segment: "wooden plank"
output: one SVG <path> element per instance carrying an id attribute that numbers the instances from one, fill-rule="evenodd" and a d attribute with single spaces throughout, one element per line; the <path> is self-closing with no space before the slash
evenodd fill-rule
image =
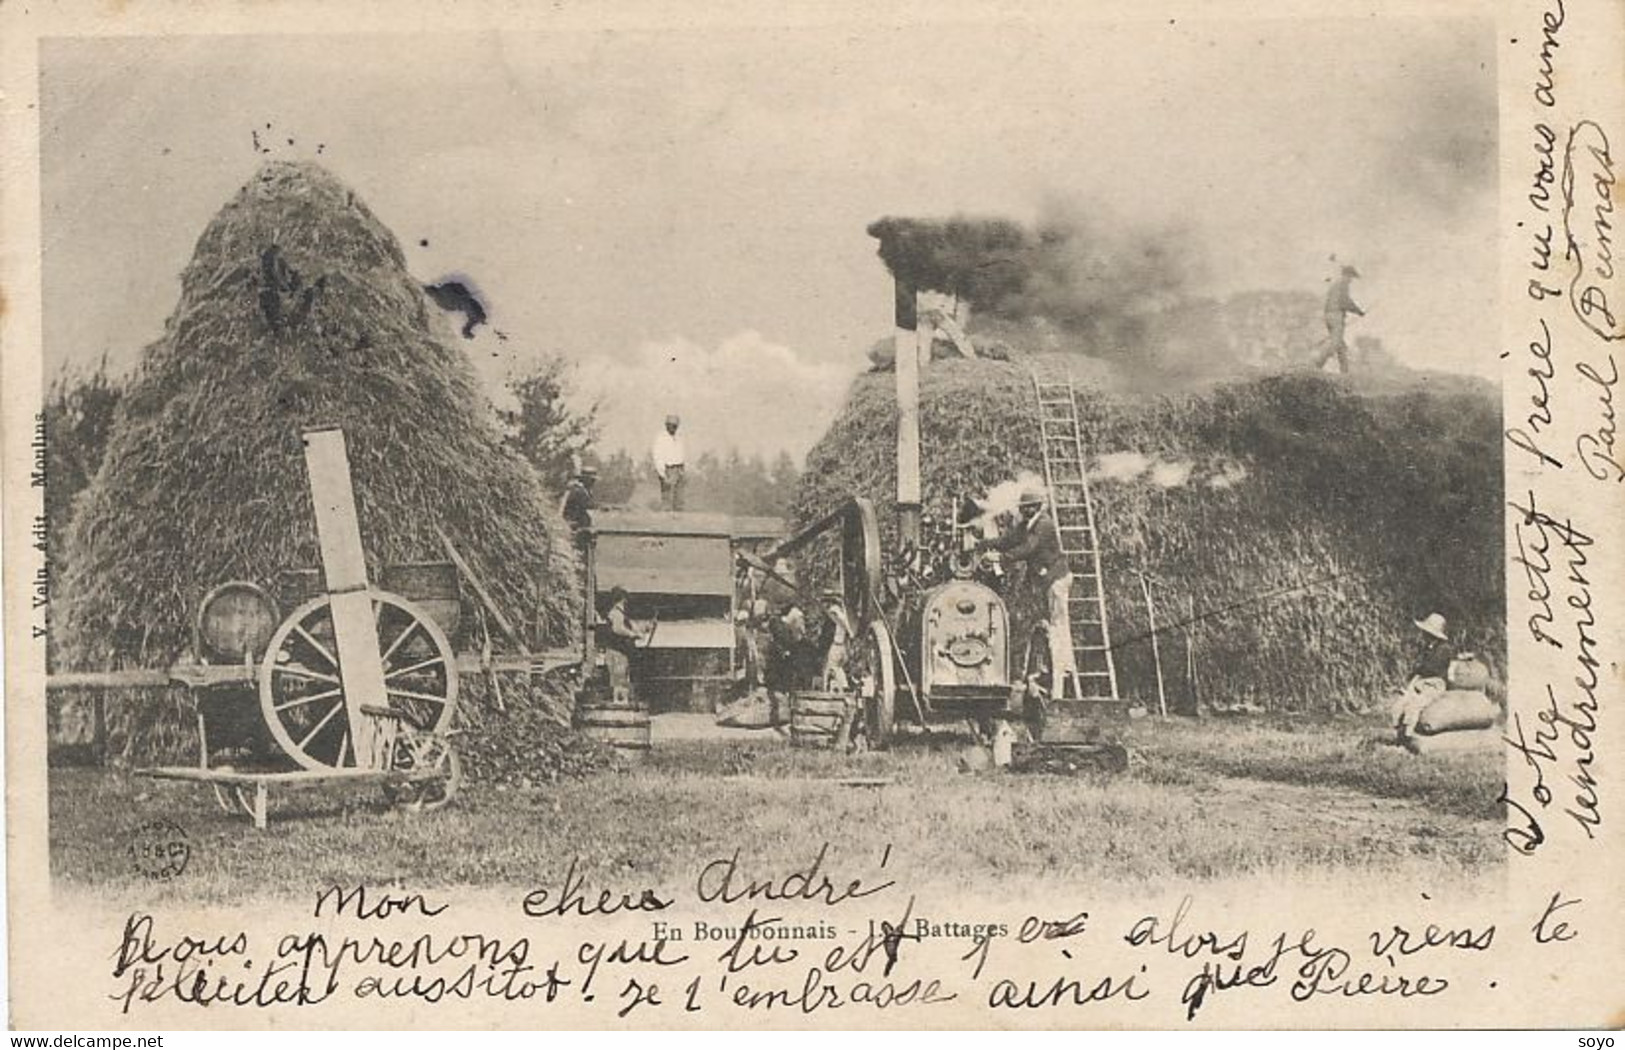
<path id="1" fill-rule="evenodd" d="M 348 726 L 360 765 L 374 759 L 376 728 L 373 720 L 362 715 L 363 706 L 387 704 L 386 684 L 356 507 L 343 432 L 337 428 L 304 432 L 305 454 L 325 579 L 329 594 L 339 672 L 343 686 Z"/>
<path id="2" fill-rule="evenodd" d="M 270 786 L 289 787 L 315 786 L 337 783 L 404 783 L 444 779 L 445 773 L 428 770 L 420 771 L 401 771 L 370 769 L 303 770 L 275 772 L 249 772 L 191 767 L 156 767 L 135 770 L 135 775 L 153 779 L 247 787 L 262 784 Z"/>
<path id="3" fill-rule="evenodd" d="M 144 688 L 158 688 L 167 687 L 171 680 L 171 671 L 163 669 L 129 669 L 117 671 L 87 672 L 68 672 L 49 674 L 46 679 L 46 690 Z"/>
<path id="4" fill-rule="evenodd" d="M 525 653 L 526 649 L 524 641 L 505 618 L 488 591 L 468 563 L 464 560 L 447 534 L 437 527 L 436 532 L 449 558 L 456 566 L 500 630 Z"/>
<path id="5" fill-rule="evenodd" d="M 303 436 L 306 462 L 326 590 L 334 594 L 363 589 L 368 586 L 365 559 L 343 431 L 334 428 L 306 431 Z"/>

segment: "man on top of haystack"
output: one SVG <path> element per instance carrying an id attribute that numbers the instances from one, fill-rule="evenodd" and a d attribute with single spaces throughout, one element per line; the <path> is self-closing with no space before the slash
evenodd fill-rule
<path id="1" fill-rule="evenodd" d="M 598 478 L 598 470 L 594 465 L 583 465 L 568 484 L 561 502 L 561 514 L 576 536 L 578 544 L 583 543 L 585 532 L 591 528 L 593 504 L 592 490 Z"/>
<path id="2" fill-rule="evenodd" d="M 1068 605 L 1073 576 L 1052 515 L 1047 510 L 1044 492 L 1030 488 L 1021 495 L 1016 525 L 1000 538 L 980 540 L 977 545 L 979 550 L 998 550 L 1006 557 L 1025 562 L 1032 585 L 1043 592 L 1047 600 L 1048 634 L 1052 674 L 1051 694 L 1057 697 L 1064 695 L 1063 682 L 1077 671 L 1072 643 Z"/>
<path id="3" fill-rule="evenodd" d="M 1335 354 L 1338 360 L 1341 373 L 1346 374 L 1350 371 L 1349 350 L 1345 337 L 1346 315 L 1350 313 L 1363 317 L 1366 313 L 1352 298 L 1350 291 L 1351 281 L 1362 276 L 1353 265 L 1343 265 L 1339 276 L 1332 281 L 1325 300 L 1324 317 L 1328 333 L 1323 350 L 1313 366 L 1318 370 Z"/>

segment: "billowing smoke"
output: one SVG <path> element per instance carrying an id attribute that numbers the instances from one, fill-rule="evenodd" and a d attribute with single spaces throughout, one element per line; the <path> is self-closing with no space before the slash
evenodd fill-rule
<path id="1" fill-rule="evenodd" d="M 1201 484 L 1213 489 L 1229 489 L 1248 477 L 1247 469 L 1235 460 L 1223 459 L 1202 463 L 1187 459 L 1166 459 L 1133 451 L 1124 451 L 1104 454 L 1098 457 L 1089 473 L 1089 480 L 1095 484 L 1116 484 L 1145 483 L 1164 489 L 1182 488 L 1189 484 Z"/>
<path id="2" fill-rule="evenodd" d="M 1166 377 L 1195 370 L 1226 370 L 1212 346 L 1189 346 L 1189 338 L 1171 339 L 1172 330 L 1192 327 L 1182 312 L 1194 298 L 1189 289 L 1206 274 L 1205 257 L 1195 236 L 1179 228 L 1143 226 L 1127 229 L 1090 220 L 1080 210 L 1056 205 L 1033 227 L 1006 219 L 959 217 L 943 220 L 886 217 L 869 225 L 868 233 L 879 240 L 879 254 L 895 278 L 917 289 L 942 292 L 971 304 L 974 318 L 1046 323 L 1062 330 L 1068 349 Z"/>
<path id="3" fill-rule="evenodd" d="M 974 501 L 980 513 L 968 523 L 970 527 L 978 529 L 988 536 L 996 535 L 997 520 L 1003 515 L 1012 514 L 1018 511 L 1021 496 L 1028 492 L 1046 492 L 1046 483 L 1042 477 L 1031 471 L 1022 471 L 1015 478 L 1001 482 L 991 487 L 985 496 Z"/>

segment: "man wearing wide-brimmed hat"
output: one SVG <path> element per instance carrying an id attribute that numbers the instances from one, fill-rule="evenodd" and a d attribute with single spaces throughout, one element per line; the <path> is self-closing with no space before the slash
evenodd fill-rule
<path id="1" fill-rule="evenodd" d="M 1000 550 L 1006 557 L 1026 562 L 1030 581 L 1047 597 L 1048 635 L 1052 675 L 1051 693 L 1058 698 L 1063 695 L 1064 682 L 1075 673 L 1076 665 L 1070 629 L 1069 600 L 1073 578 L 1069 562 L 1060 544 L 1058 531 L 1046 505 L 1045 492 L 1031 488 L 1021 495 L 1016 526 L 1000 538 L 980 540 L 977 548 Z"/>
<path id="2" fill-rule="evenodd" d="M 1339 276 L 1332 281 L 1325 300 L 1324 317 L 1328 335 L 1322 352 L 1313 366 L 1318 370 L 1335 354 L 1338 359 L 1340 371 L 1346 375 L 1349 371 L 1349 350 L 1345 337 L 1346 315 L 1350 313 L 1364 317 L 1364 311 L 1352 298 L 1350 291 L 1351 281 L 1362 276 L 1353 265 L 1344 265 Z"/>
<path id="3" fill-rule="evenodd" d="M 1423 636 L 1418 657 L 1412 671 L 1412 679 L 1437 679 L 1442 682 L 1446 679 L 1452 654 L 1445 617 L 1436 611 L 1413 623 Z"/>
<path id="4" fill-rule="evenodd" d="M 1445 692 L 1452 654 L 1445 617 L 1436 611 L 1413 623 L 1420 633 L 1418 653 L 1405 688 L 1395 703 L 1394 723 L 1402 740 L 1407 735 L 1429 703 Z"/>
<path id="5" fill-rule="evenodd" d="M 669 414 L 665 419 L 664 430 L 655 437 L 651 451 L 655 471 L 661 487 L 662 509 L 678 511 L 683 510 L 683 499 L 685 484 L 685 452 L 678 431 L 681 421 L 677 414 Z"/>
<path id="6" fill-rule="evenodd" d="M 598 477 L 598 468 L 589 464 L 583 466 L 568 484 L 561 502 L 561 513 L 579 542 L 592 523 L 591 512 L 593 508 L 592 491 Z"/>

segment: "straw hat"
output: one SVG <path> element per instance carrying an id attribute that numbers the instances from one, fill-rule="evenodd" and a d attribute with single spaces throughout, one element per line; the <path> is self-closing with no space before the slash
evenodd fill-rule
<path id="1" fill-rule="evenodd" d="M 1443 615 L 1436 612 L 1428 615 L 1424 620 L 1414 621 L 1416 627 L 1425 633 L 1440 640 L 1448 640 L 1446 629 L 1446 621 Z"/>

